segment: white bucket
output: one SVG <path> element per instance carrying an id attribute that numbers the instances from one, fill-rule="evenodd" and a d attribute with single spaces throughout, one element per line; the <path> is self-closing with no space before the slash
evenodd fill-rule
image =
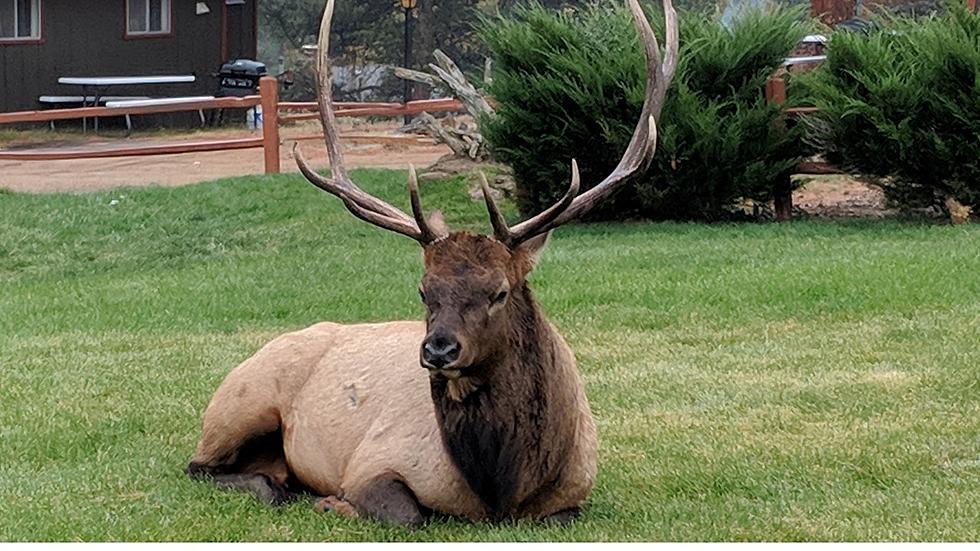
<path id="1" fill-rule="evenodd" d="M 246 126 L 248 130 L 261 130 L 263 123 L 263 117 L 261 104 L 249 109 L 246 114 Z"/>

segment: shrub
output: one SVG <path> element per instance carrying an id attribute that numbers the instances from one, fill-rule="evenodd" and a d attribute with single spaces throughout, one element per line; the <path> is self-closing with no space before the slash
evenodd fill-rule
<path id="1" fill-rule="evenodd" d="M 917 19 L 899 16 L 882 18 L 868 35 L 835 33 L 829 45 L 825 67 L 801 80 L 810 91 L 820 111 L 809 120 L 815 143 L 825 150 L 828 160 L 876 178 L 892 202 L 905 207 L 941 205 L 948 196 L 976 210 L 980 205 L 980 29 L 980 15 L 969 12 L 962 4 L 949 4 L 946 11 Z"/>
<path id="2" fill-rule="evenodd" d="M 766 103 L 763 91 L 765 81 L 806 32 L 799 8 L 776 7 L 746 14 L 728 30 L 713 17 L 691 13 L 680 14 L 680 63 L 658 124 L 660 140 L 652 169 L 598 213 L 602 217 L 644 216 L 653 218 L 726 219 L 739 199 L 768 200 L 775 183 L 785 181 L 800 157 L 799 130 L 779 125 L 779 109 Z M 483 130 L 499 159 L 512 165 L 518 185 L 517 201 L 522 211 L 534 212 L 553 202 L 567 187 L 570 158 L 578 159 L 584 188 L 599 182 L 615 165 L 629 141 L 644 95 L 644 60 L 627 9 L 602 5 L 555 13 L 534 5 L 520 10 L 515 18 L 486 20 L 482 34 L 495 58 L 494 80 L 489 92 L 499 103 L 495 116 L 483 122 Z M 663 36 L 660 15 L 651 18 L 659 38 Z"/>

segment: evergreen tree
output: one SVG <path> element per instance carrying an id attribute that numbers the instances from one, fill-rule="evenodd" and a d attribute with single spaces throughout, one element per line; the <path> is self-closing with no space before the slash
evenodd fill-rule
<path id="1" fill-rule="evenodd" d="M 800 8 L 774 7 L 765 11 L 747 11 L 727 29 L 712 15 L 681 13 L 679 66 L 658 124 L 660 140 L 651 171 L 608 203 L 598 216 L 717 220 L 728 218 L 741 199 L 768 200 L 776 183 L 784 182 L 800 160 L 800 127 L 783 125 L 780 109 L 765 102 L 764 83 L 807 31 Z M 482 131 L 499 159 L 512 165 L 518 185 L 518 204 L 524 212 L 536 212 L 553 203 L 566 190 L 570 158 L 577 158 L 585 188 L 597 183 L 612 170 L 626 147 L 644 98 L 645 62 L 627 9 L 602 3 L 571 12 L 553 12 L 539 6 L 517 10 L 517 18 L 494 18 L 482 33 L 494 55 L 495 71 L 490 93 L 498 103 L 495 116 L 483 122 Z"/>

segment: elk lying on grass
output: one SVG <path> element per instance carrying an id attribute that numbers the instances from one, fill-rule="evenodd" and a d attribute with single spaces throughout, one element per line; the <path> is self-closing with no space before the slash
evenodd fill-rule
<path id="1" fill-rule="evenodd" d="M 591 210 L 627 178 L 648 166 L 656 145 L 656 121 L 677 62 L 677 20 L 670 0 L 664 0 L 667 42 L 664 56 L 636 0 L 628 2 L 643 43 L 647 64 L 646 99 L 634 135 L 620 163 L 604 181 L 580 196 L 578 168 L 572 161 L 571 185 L 562 200 L 535 217 L 509 228 L 483 182 L 493 237 L 448 231 L 440 216 L 423 217 L 414 169 L 408 178 L 413 217 L 360 190 L 349 178 L 340 151 L 330 95 L 328 40 L 334 0 L 328 0 L 321 27 L 318 99 L 332 174 L 330 178 L 318 175 L 295 149 L 299 169 L 312 184 L 340 198 L 354 215 L 373 224 L 413 238 L 423 246 L 425 271 L 420 291 L 427 313 L 425 322 L 407 321 L 358 325 L 320 324 L 278 337 L 232 371 L 221 384 L 204 414 L 202 437 L 186 472 L 225 487 L 250 490 L 267 503 L 280 503 L 297 491 L 323 496 L 319 503 L 339 512 L 412 525 L 421 524 L 425 512 L 434 511 L 476 520 L 519 518 L 572 520 L 592 488 L 597 470 L 596 430 L 573 353 L 540 309 L 525 281 L 552 229 Z"/>

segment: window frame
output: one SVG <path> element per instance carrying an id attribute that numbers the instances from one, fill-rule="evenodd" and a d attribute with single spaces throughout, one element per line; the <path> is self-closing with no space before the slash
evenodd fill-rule
<path id="1" fill-rule="evenodd" d="M 130 22 L 130 2 L 133 0 L 122 0 L 124 4 L 124 39 L 131 40 L 165 38 L 174 36 L 174 0 L 161 0 L 162 3 L 166 3 L 166 5 L 162 5 L 162 12 L 167 14 L 167 30 L 163 31 L 131 31 L 129 26 Z M 147 17 L 149 17 L 149 4 L 150 0 L 138 0 L 147 3 Z"/>
<path id="2" fill-rule="evenodd" d="M 45 38 L 44 29 L 44 13 L 43 6 L 44 0 L 33 0 L 36 9 L 37 31 L 36 35 L 28 37 L 0 37 L 0 46 L 15 45 L 40 44 L 44 42 Z M 0 2 L 14 2 L 14 13 L 16 13 L 16 0 L 0 0 Z M 15 33 L 16 31 L 16 23 L 15 25 Z"/>

